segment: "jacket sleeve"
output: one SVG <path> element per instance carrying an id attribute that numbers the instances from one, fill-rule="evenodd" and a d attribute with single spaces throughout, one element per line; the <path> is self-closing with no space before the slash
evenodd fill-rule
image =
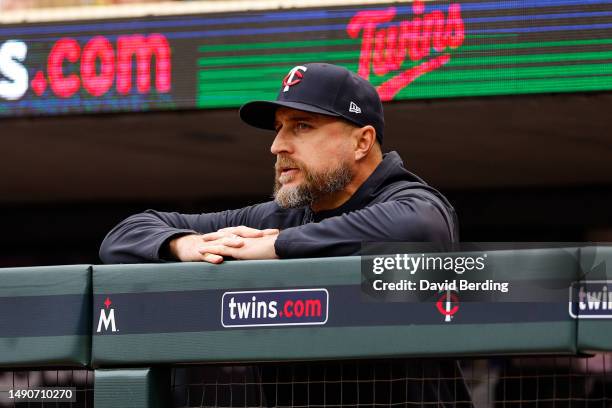
<path id="1" fill-rule="evenodd" d="M 236 210 L 231 210 L 214 213 L 196 214 L 182 214 L 174 212 L 161 212 L 150 210 L 129 217 L 113 228 L 107 235 L 101 245 L 99 253 L 100 259 L 105 263 L 139 263 L 164 261 L 163 256 L 160 252 L 164 244 L 171 238 L 188 234 L 213 232 L 225 227 L 243 225 L 258 227 L 252 220 L 260 218 L 265 209 L 265 203 Z"/>
<path id="2" fill-rule="evenodd" d="M 389 242 L 417 242 L 448 243 L 452 241 L 451 230 L 455 228 L 454 211 L 448 209 L 436 200 L 420 196 L 412 196 L 375 204 L 362 209 L 313 223 L 286 229 L 281 232 L 275 244 L 275 249 L 279 258 L 296 258 L 359 255 L 362 244 L 368 242 L 380 243 Z"/>

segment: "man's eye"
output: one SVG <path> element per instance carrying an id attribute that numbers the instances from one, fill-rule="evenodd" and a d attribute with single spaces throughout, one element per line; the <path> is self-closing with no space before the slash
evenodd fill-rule
<path id="1" fill-rule="evenodd" d="M 313 127 L 309 125 L 309 124 L 301 122 L 300 122 L 296 124 L 296 130 L 302 131 L 311 129 Z"/>

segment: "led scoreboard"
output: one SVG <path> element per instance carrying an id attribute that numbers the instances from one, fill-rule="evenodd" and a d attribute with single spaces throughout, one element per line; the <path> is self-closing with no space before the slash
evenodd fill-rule
<path id="1" fill-rule="evenodd" d="M 140 94 L 149 93 L 151 88 L 151 69 L 154 62 L 155 74 L 155 87 L 160 94 L 170 92 L 171 64 L 171 51 L 167 40 L 161 33 L 147 36 L 137 34 L 118 36 L 115 45 L 105 36 L 96 36 L 87 41 L 82 47 L 78 41 L 72 38 L 63 38 L 54 42 L 47 56 L 46 75 L 44 69 L 37 72 L 29 83 L 29 71 L 25 65 L 28 49 L 26 42 L 18 40 L 10 40 L 5 42 L 0 49 L 0 61 L 3 61 L 3 73 L 7 77 L 0 89 L 0 97 L 9 100 L 19 100 L 24 96 L 30 87 L 36 96 L 43 96 L 48 85 L 55 96 L 61 98 L 70 98 L 79 92 L 81 86 L 87 95 L 96 97 L 105 96 L 114 85 L 118 95 L 129 95 L 132 89 L 132 59 L 135 58 L 135 71 L 136 82 L 135 87 Z M 64 73 L 64 63 L 73 65 L 70 73 Z"/>
<path id="2" fill-rule="evenodd" d="M 294 66 L 308 62 L 329 62 L 345 66 L 371 81 L 384 101 L 397 100 L 534 93 L 599 91 L 612 90 L 612 0 L 415 1 L 388 4 L 160 17 L 90 21 L 4 25 L 0 27 L 0 116 L 42 115 L 103 112 L 235 107 L 250 99 L 274 98 L 282 77 Z"/>
<path id="3" fill-rule="evenodd" d="M 166 36 L 160 33 L 144 34 L 137 33 L 120 35 L 68 36 L 49 40 L 23 38 L 9 39 L 0 44 L 0 115 L 80 113 L 125 110 L 172 109 L 191 106 L 180 104 L 180 75 L 173 73 L 173 62 L 178 57 L 172 55 L 172 48 Z M 195 91 L 185 99 L 194 100 Z"/>

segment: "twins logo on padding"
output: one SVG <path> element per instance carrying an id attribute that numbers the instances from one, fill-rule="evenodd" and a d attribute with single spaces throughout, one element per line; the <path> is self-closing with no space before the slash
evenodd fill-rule
<path id="1" fill-rule="evenodd" d="M 101 333 L 103 329 L 105 333 L 109 331 L 109 326 L 112 333 L 118 332 L 115 319 L 115 309 L 110 307 L 112 302 L 108 296 L 104 303 L 104 307 L 100 309 L 100 314 L 96 331 L 96 333 Z"/>
<path id="2" fill-rule="evenodd" d="M 287 289 L 285 290 L 274 290 L 227 292 L 223 294 L 221 308 L 221 322 L 223 327 L 291 326 L 304 325 L 325 325 L 328 317 L 329 295 L 327 289 Z"/>

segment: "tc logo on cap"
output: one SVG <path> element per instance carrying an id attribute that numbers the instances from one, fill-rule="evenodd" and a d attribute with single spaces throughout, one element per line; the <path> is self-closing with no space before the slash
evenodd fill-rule
<path id="1" fill-rule="evenodd" d="M 289 87 L 298 84 L 303 76 L 303 72 L 307 72 L 307 67 L 303 66 L 297 66 L 292 68 L 287 75 L 283 80 L 283 85 L 284 87 L 283 92 L 287 92 L 289 89 Z"/>

